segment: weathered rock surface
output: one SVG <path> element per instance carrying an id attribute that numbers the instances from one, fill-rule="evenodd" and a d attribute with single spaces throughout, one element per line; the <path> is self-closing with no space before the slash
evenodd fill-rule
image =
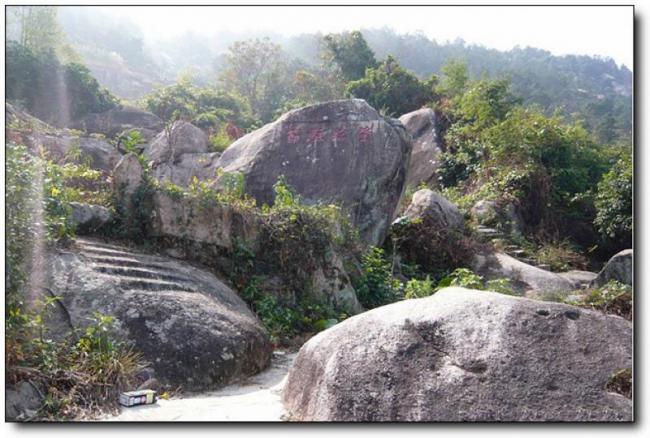
<path id="1" fill-rule="evenodd" d="M 497 228 L 508 233 L 515 232 L 522 232 L 524 227 L 523 220 L 517 211 L 516 207 L 510 203 L 503 205 L 499 205 L 495 200 L 479 200 L 472 208 L 470 213 L 475 222 L 480 225 Z"/>
<path id="2" fill-rule="evenodd" d="M 5 421 L 23 421 L 28 420 L 36 415 L 39 410 L 43 407 L 44 399 L 42 392 L 35 383 L 28 381 L 21 381 L 14 385 L 7 385 L 5 396 Z"/>
<path id="3" fill-rule="evenodd" d="M 605 391 L 605 385 L 616 371 L 632 367 L 632 325 L 626 320 L 566 305 L 517 298 L 491 292 L 452 288 L 447 288 L 428 298 L 404 301 L 375 309 L 353 317 L 313 337 L 301 349 L 290 371 L 283 393 L 283 402 L 292 420 L 308 421 L 632 421 L 632 399 Z"/>
<path id="4" fill-rule="evenodd" d="M 183 154 L 202 154 L 208 152 L 208 137 L 201 129 L 188 122 L 180 120 L 173 123 L 169 130 L 161 131 L 144 150 L 144 154 L 156 165 L 168 162 L 174 164 L 179 162 Z"/>
<path id="5" fill-rule="evenodd" d="M 219 386 L 241 377 L 258 373 L 270 363 L 271 345 L 267 334 L 261 323 L 233 291 L 211 274 L 173 259 L 136 253 L 125 248 L 90 240 L 78 240 L 71 249 L 52 252 L 49 287 L 61 300 L 68 326 L 54 324 L 54 333 L 74 327 L 85 327 L 95 311 L 116 317 L 119 334 L 133 343 L 155 370 L 156 378 L 162 383 L 173 387 L 180 386 L 187 390 L 201 390 Z"/>
<path id="6" fill-rule="evenodd" d="M 100 133 L 112 138 L 121 133 L 127 130 L 135 128 L 143 132 L 147 136 L 151 132 L 158 132 L 163 129 L 164 123 L 158 116 L 143 110 L 134 107 L 124 106 L 119 106 L 102 113 L 95 113 L 87 115 L 76 121 L 72 125 L 73 128 L 82 130 L 88 133 Z"/>
<path id="7" fill-rule="evenodd" d="M 78 234 L 83 234 L 87 232 L 91 232 L 100 228 L 111 220 L 111 213 L 109 209 L 103 206 L 76 202 L 70 202 L 70 206 L 72 210 L 72 220 L 76 228 Z"/>
<path id="8" fill-rule="evenodd" d="M 252 210 L 242 211 L 229 204 L 215 203 L 207 205 L 197 198 L 176 198 L 168 194 L 157 192 L 154 196 L 154 208 L 152 232 L 154 236 L 165 240 L 170 255 L 189 260 L 194 260 L 222 272 L 228 272 L 241 267 L 233 266 L 234 254 L 243 247 L 255 254 L 258 261 L 269 256 L 263 248 L 268 238 L 268 230 L 274 226 L 264 221 L 268 220 Z M 317 298 L 352 313 L 357 313 L 362 310 L 345 269 L 342 258 L 332 244 L 313 267 L 310 262 L 305 271 L 301 271 L 302 286 L 299 294 Z M 278 283 L 278 290 L 285 294 L 290 289 L 282 279 L 276 279 Z M 299 281 L 296 271 L 290 280 L 294 282 Z M 264 284 L 263 289 L 274 289 L 272 284 Z M 261 265 L 271 265 L 270 261 Z M 264 274 L 273 275 L 272 271 Z"/>
<path id="9" fill-rule="evenodd" d="M 418 191 L 413 195 L 412 199 L 403 216 L 411 220 L 427 220 L 427 226 L 440 230 L 462 230 L 464 223 L 463 216 L 455 205 L 439 194 L 429 189 L 423 189 Z"/>
<path id="10" fill-rule="evenodd" d="M 583 287 L 587 286 L 597 277 L 596 273 L 588 271 L 574 270 L 566 272 L 557 273 L 562 277 L 567 279 L 573 283 L 575 289 L 579 289 Z"/>
<path id="11" fill-rule="evenodd" d="M 156 165 L 152 170 L 153 176 L 160 181 L 168 181 L 180 186 L 188 186 L 195 177 L 200 181 L 208 181 L 217 178 L 217 161 L 221 154 L 217 152 L 212 153 L 186 153 L 179 156 L 177 163 L 165 162 Z"/>
<path id="12" fill-rule="evenodd" d="M 573 281 L 564 276 L 529 265 L 502 252 L 476 254 L 472 262 L 472 270 L 482 276 L 487 280 L 503 278 L 509 279 L 514 289 L 528 296 L 542 298 L 570 292 L 578 288 Z"/>
<path id="13" fill-rule="evenodd" d="M 104 139 L 94 137 L 73 135 L 68 131 L 62 131 L 55 133 L 44 133 L 35 131 L 25 136 L 26 144 L 34 153 L 38 153 L 38 149 L 42 148 L 47 152 L 50 159 L 56 162 L 61 162 L 68 159 L 74 161 L 89 164 L 90 168 L 101 170 L 109 173 L 121 158 L 122 154 L 113 146 Z M 77 148 L 81 154 L 78 158 L 73 156 L 72 150 Z"/>
<path id="14" fill-rule="evenodd" d="M 407 184 L 413 186 L 417 186 L 422 183 L 429 183 L 435 181 L 435 173 L 439 164 L 439 155 L 441 152 L 441 142 L 438 137 L 440 129 L 437 122 L 437 117 L 434 111 L 429 108 L 423 108 L 401 116 L 399 119 L 413 139 L 413 148 L 411 156 L 410 166 L 407 173 Z"/>
<path id="15" fill-rule="evenodd" d="M 144 176 L 144 171 L 140 162 L 135 154 L 131 153 L 126 155 L 118 162 L 113 171 L 113 182 L 114 190 L 119 191 L 123 191 L 123 194 L 127 199 L 135 193 L 140 185 L 142 184 Z"/>
<path id="16" fill-rule="evenodd" d="M 364 101 L 356 99 L 327 102 L 290 111 L 277 120 L 239 139 L 224 152 L 216 164 L 227 172 L 243 172 L 247 191 L 261 203 L 273 204 L 274 196 L 273 186 L 283 174 L 306 202 L 339 203 L 351 211 L 353 222 L 359 227 L 361 236 L 366 242 L 377 244 L 382 241 L 389 226 L 404 188 L 411 150 L 410 137 L 399 121 L 383 117 Z"/>
<path id="17" fill-rule="evenodd" d="M 611 280 L 615 280 L 625 284 L 632 285 L 633 279 L 633 249 L 626 249 L 614 255 L 607 263 L 599 273 L 597 277 L 593 281 L 591 285 L 594 287 L 602 286 Z"/>

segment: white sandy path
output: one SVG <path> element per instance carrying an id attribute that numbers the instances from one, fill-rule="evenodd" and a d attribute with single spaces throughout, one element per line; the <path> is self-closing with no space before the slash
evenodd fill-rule
<path id="1" fill-rule="evenodd" d="M 295 353 L 287 354 L 280 352 L 274 352 L 271 366 L 266 370 L 238 384 L 233 384 L 213 392 L 197 394 L 187 394 L 181 398 L 166 400 L 159 400 L 154 404 L 121 409 L 120 415 L 104 418 L 104 421 L 281 421 L 284 411 L 281 401 L 281 391 L 284 385 L 289 368 L 295 357 Z"/>

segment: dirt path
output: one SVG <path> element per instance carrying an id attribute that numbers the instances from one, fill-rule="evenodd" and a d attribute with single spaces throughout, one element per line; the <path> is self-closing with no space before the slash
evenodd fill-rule
<path id="1" fill-rule="evenodd" d="M 295 357 L 295 353 L 274 352 L 271 366 L 266 370 L 240 383 L 228 386 L 214 392 L 195 394 L 186 394 L 181 398 L 166 400 L 159 400 L 154 404 L 122 409 L 119 415 L 105 418 L 106 421 L 280 421 L 284 411 L 281 402 L 281 392 L 289 368 Z"/>

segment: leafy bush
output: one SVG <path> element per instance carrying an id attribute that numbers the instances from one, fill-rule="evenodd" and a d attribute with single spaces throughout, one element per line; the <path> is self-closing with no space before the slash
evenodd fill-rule
<path id="1" fill-rule="evenodd" d="M 230 145 L 233 141 L 227 133 L 226 130 L 225 124 L 222 124 L 215 133 L 211 135 L 209 139 L 210 149 L 211 152 L 222 152 L 226 150 Z"/>
<path id="2" fill-rule="evenodd" d="M 421 298 L 429 296 L 433 294 L 435 290 L 433 283 L 428 275 L 424 280 L 411 279 L 405 283 L 404 290 L 404 298 L 406 299 Z"/>
<path id="3" fill-rule="evenodd" d="M 398 116 L 419 109 L 434 98 L 433 89 L 434 78 L 427 82 L 422 82 L 413 74 L 401 67 L 393 57 L 389 56 L 384 62 L 375 68 L 367 69 L 364 77 L 355 81 L 349 82 L 346 88 L 346 92 L 357 98 L 365 99 L 373 108 L 384 109 L 389 115 Z"/>
<path id="4" fill-rule="evenodd" d="M 133 387 L 135 372 L 144 366 L 141 356 L 113 337 L 114 318 L 96 312 L 90 324 L 80 333 L 75 332 L 69 338 L 59 341 L 52 340 L 44 323 L 46 314 L 55 304 L 56 299 L 48 299 L 43 303 L 36 303 L 30 308 L 13 303 L 7 307 L 6 326 L 6 375 L 8 384 L 28 380 L 45 390 L 44 407 L 30 420 L 70 420 L 89 413 L 99 414 L 98 410 L 107 408 L 116 410 L 119 392 Z"/>
<path id="5" fill-rule="evenodd" d="M 392 271 L 390 262 L 386 260 L 383 249 L 371 246 L 362 258 L 362 275 L 355 287 L 359 301 L 365 308 L 372 308 L 391 303 L 403 298 L 401 283 L 392 276 Z"/>
<path id="6" fill-rule="evenodd" d="M 585 295 L 575 301 L 565 301 L 569 304 L 585 307 L 600 311 L 606 314 L 611 314 L 620 316 L 631 321 L 633 318 L 633 291 L 631 286 L 619 282 L 615 280 L 610 280 L 607 284 L 591 290 Z"/>
<path id="7" fill-rule="evenodd" d="M 575 269 L 582 270 L 586 269 L 587 265 L 587 260 L 568 240 L 557 243 L 545 243 L 535 251 L 535 257 L 538 263 L 548 265 L 552 271 L 559 272 Z"/>
<path id="8" fill-rule="evenodd" d="M 101 87 L 85 66 L 74 63 L 62 65 L 53 51 L 36 52 L 11 40 L 7 45 L 6 60 L 7 71 L 6 78 L 7 100 L 17 103 L 39 119 L 59 125 L 69 122 L 66 118 L 74 119 L 89 113 L 102 112 L 114 107 L 117 103 L 117 99 Z"/>
<path id="9" fill-rule="evenodd" d="M 633 225 L 632 207 L 633 173 L 632 156 L 624 154 L 603 177 L 599 183 L 595 203 L 597 213 L 594 223 L 602 235 L 611 240 L 615 239 L 622 242 L 622 246 L 630 247 Z"/>
<path id="10" fill-rule="evenodd" d="M 446 287 L 461 287 L 473 289 L 483 289 L 483 278 L 466 268 L 457 268 L 447 276 L 440 280 L 437 286 L 437 290 Z"/>

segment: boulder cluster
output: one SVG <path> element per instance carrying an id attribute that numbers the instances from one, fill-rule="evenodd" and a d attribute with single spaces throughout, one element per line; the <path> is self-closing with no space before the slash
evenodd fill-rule
<path id="1" fill-rule="evenodd" d="M 467 217 L 451 202 L 432 189 L 421 189 L 403 204 L 405 189 L 425 183 L 434 188 L 439 155 L 445 149 L 436 112 L 424 108 L 396 119 L 383 116 L 361 99 L 325 102 L 290 111 L 273 122 L 238 139 L 222 153 L 210 151 L 207 134 L 186 120 L 167 124 L 154 115 L 135 108 L 120 107 L 75 121 L 74 130 L 54 130 L 10 106 L 7 112 L 39 129 L 10 133 L 13 140 L 26 144 L 32 151 L 46 149 L 51 160 L 65 160 L 78 148 L 91 166 L 109 176 L 121 210 L 73 202 L 72 219 L 81 237 L 66 247 L 48 248 L 49 268 L 42 287 L 60 298 L 58 310 L 46 322 L 61 339 L 74 328 L 84 328 L 95 311 L 116 317 L 117 335 L 131 343 L 151 365 L 151 375 L 166 386 L 204 391 L 259 372 L 269 365 L 273 347 L 266 327 L 242 299 L 227 275 L 240 268 L 234 254 L 244 248 L 261 267 L 269 293 L 289 294 L 295 302 L 307 295 L 354 316 L 316 335 L 303 345 L 288 376 L 282 397 L 289 418 L 300 421 L 632 421 L 632 400 L 607 388 L 612 375 L 632 367 L 632 324 L 623 318 L 541 299 L 574 294 L 576 290 L 604 285 L 611 280 L 633 284 L 633 250 L 618 252 L 598 274 L 585 271 L 558 273 L 531 264 L 490 244 L 483 238 L 495 228 L 518 233 L 524 227 L 516 207 L 485 200 L 476 204 Z M 217 193 L 226 190 L 228 175 L 241 174 L 246 194 L 260 206 L 274 204 L 276 182 L 283 177 L 305 205 L 337 205 L 348 215 L 363 244 L 379 246 L 391 239 L 403 251 L 395 256 L 417 261 L 420 266 L 467 267 L 487 280 L 508 278 L 517 296 L 453 287 L 441 290 L 427 298 L 406 300 L 365 312 L 355 293 L 354 279 L 360 262 L 349 258 L 343 244 L 328 237 L 314 256 L 308 246 L 293 250 L 295 255 L 311 261 L 291 271 L 293 279 L 271 269 L 273 223 L 257 210 L 154 190 L 146 205 L 139 198 L 149 179 L 186 188 L 198 180 Z M 97 232 L 117 221 L 116 215 L 146 209 L 148 238 L 157 243 L 156 250 L 142 248 L 142 242 L 108 241 Z M 23 381 L 8 392 L 13 419 L 33 408 L 34 389 Z M 145 142 L 127 151 L 112 139 L 121 139 L 137 129 Z M 472 232 L 468 220 L 485 233 Z"/>

